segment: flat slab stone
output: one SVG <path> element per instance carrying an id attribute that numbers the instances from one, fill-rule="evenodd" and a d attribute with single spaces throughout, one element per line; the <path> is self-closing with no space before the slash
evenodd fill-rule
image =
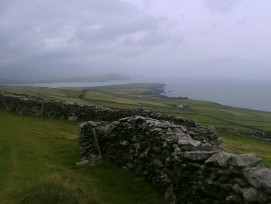
<path id="1" fill-rule="evenodd" d="M 237 155 L 233 155 L 229 158 L 228 163 L 229 161 L 229 165 L 233 166 L 242 167 L 253 167 L 257 165 L 258 163 L 262 161 L 263 160 L 259 158 L 254 154 L 256 153 L 247 153 L 245 154 Z"/>
<path id="2" fill-rule="evenodd" d="M 233 154 L 222 151 L 220 151 L 220 152 L 212 156 L 212 157 L 205 161 L 205 163 L 215 163 L 222 167 L 232 166 L 237 167 L 243 168 L 248 167 L 253 167 L 257 165 L 258 163 L 262 161 L 263 160 L 259 158 L 253 153 L 249 153 L 238 155 Z"/>
<path id="3" fill-rule="evenodd" d="M 205 160 L 210 157 L 218 151 L 190 151 L 188 152 L 184 152 L 182 156 L 186 158 L 191 160 L 198 161 Z"/>
<path id="4" fill-rule="evenodd" d="M 82 160 L 84 161 L 77 162 L 76 165 L 79 166 L 84 166 L 89 164 L 89 161 L 87 160 Z"/>
<path id="5" fill-rule="evenodd" d="M 221 151 L 218 153 L 211 156 L 213 157 L 210 157 L 207 161 L 206 159 L 205 163 L 215 163 L 222 167 L 226 167 L 228 165 L 228 161 L 233 154 L 222 151 Z"/>

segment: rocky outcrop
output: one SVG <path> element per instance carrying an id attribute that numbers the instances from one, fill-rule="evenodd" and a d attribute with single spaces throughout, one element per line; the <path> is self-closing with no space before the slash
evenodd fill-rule
<path id="1" fill-rule="evenodd" d="M 270 179 L 271 173 L 271 168 L 255 167 L 261 160 L 252 153 L 237 155 L 222 151 L 219 145 L 219 139 L 214 129 L 199 126 L 195 127 L 187 126 L 185 123 L 176 125 L 168 121 L 158 120 L 140 116 L 135 116 L 121 119 L 113 122 L 85 122 L 80 125 L 80 148 L 81 154 L 88 158 L 98 154 L 97 148 L 93 136 L 93 128 L 98 139 L 102 154 L 118 165 L 130 171 L 143 176 L 152 182 L 160 191 L 164 193 L 165 199 L 170 203 L 267 203 L 271 202 L 271 183 Z"/>

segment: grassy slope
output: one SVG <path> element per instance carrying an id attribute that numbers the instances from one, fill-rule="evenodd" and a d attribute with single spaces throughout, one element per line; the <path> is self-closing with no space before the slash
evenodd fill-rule
<path id="1" fill-rule="evenodd" d="M 224 150 L 238 154 L 249 152 L 256 152 L 257 156 L 258 156 L 264 160 L 261 164 L 262 165 L 271 166 L 271 142 L 267 142 L 248 138 L 241 137 L 237 137 L 234 135 L 222 133 L 220 134 L 222 141 L 222 146 Z"/>
<path id="2" fill-rule="evenodd" d="M 261 157 L 265 158 L 267 164 L 270 164 L 271 160 L 270 156 L 271 154 L 270 142 L 259 142 L 268 150 L 264 151 L 254 147 L 258 140 L 249 140 L 240 136 L 248 136 L 261 134 L 261 137 L 271 138 L 271 113 L 226 106 L 210 102 L 185 99 L 170 99 L 158 96 L 154 94 L 156 90 L 161 88 L 161 84 L 133 84 L 129 85 L 121 85 L 102 87 L 96 87 L 97 90 L 91 89 L 82 89 L 78 88 L 68 89 L 59 89 L 16 87 L 0 87 L 0 90 L 7 91 L 5 92 L 33 95 L 46 98 L 81 103 L 81 104 L 98 105 L 114 108 L 142 108 L 179 115 L 187 118 L 194 119 L 204 125 L 212 125 L 218 128 L 222 138 L 223 144 L 222 146 L 229 151 L 236 152 L 245 152 L 254 151 Z M 248 145 L 241 151 L 236 151 L 236 146 L 240 146 L 242 142 Z M 181 104 L 189 107 L 182 110 L 176 106 Z M 265 132 L 265 135 L 264 135 L 260 132 Z"/>
<path id="3" fill-rule="evenodd" d="M 62 189 L 69 194 L 78 194 L 81 203 L 83 203 L 90 198 L 97 201 L 97 203 L 163 203 L 162 199 L 152 188 L 149 184 L 143 181 L 106 161 L 97 167 L 81 168 L 76 167 L 75 164 L 80 158 L 78 150 L 78 123 L 58 120 L 17 115 L 0 110 L 0 195 L 1 203 L 16 203 L 22 199 L 26 199 L 26 203 L 39 203 L 42 201 L 32 198 L 35 194 L 52 189 Z M 51 196 L 46 195 L 47 199 Z"/>

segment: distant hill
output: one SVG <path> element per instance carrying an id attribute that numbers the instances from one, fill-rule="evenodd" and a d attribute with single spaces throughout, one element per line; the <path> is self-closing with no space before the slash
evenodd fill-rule
<path id="1" fill-rule="evenodd" d="M 106 74 L 96 76 L 82 77 L 65 78 L 53 79 L 40 80 L 30 81 L 8 80 L 9 79 L 0 79 L 0 84 L 14 84 L 33 83 L 48 83 L 67 82 L 101 82 L 116 81 L 125 80 L 129 80 L 129 78 L 115 73 L 110 73 Z"/>
<path id="2" fill-rule="evenodd" d="M 36 83 L 45 83 L 62 82 L 102 82 L 115 81 L 124 80 L 128 80 L 130 79 L 126 77 L 118 74 L 113 73 L 109 73 L 107 74 L 99 75 L 97 76 L 81 77 L 66 78 L 58 79 L 40 80 L 36 81 Z"/>
<path id="3" fill-rule="evenodd" d="M 29 83 L 29 81 L 14 80 L 6 79 L 0 79 L 0 85 L 13 84 L 18 84 Z"/>

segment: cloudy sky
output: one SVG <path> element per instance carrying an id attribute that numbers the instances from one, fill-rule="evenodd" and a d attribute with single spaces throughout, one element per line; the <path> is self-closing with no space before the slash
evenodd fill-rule
<path id="1" fill-rule="evenodd" d="M 198 77 L 271 79 L 271 0 L 154 0 L 38 0 L 0 0 L 0 78 L 38 79 L 63 76 L 84 76 L 109 72 L 126 73 L 138 75 Z"/>

